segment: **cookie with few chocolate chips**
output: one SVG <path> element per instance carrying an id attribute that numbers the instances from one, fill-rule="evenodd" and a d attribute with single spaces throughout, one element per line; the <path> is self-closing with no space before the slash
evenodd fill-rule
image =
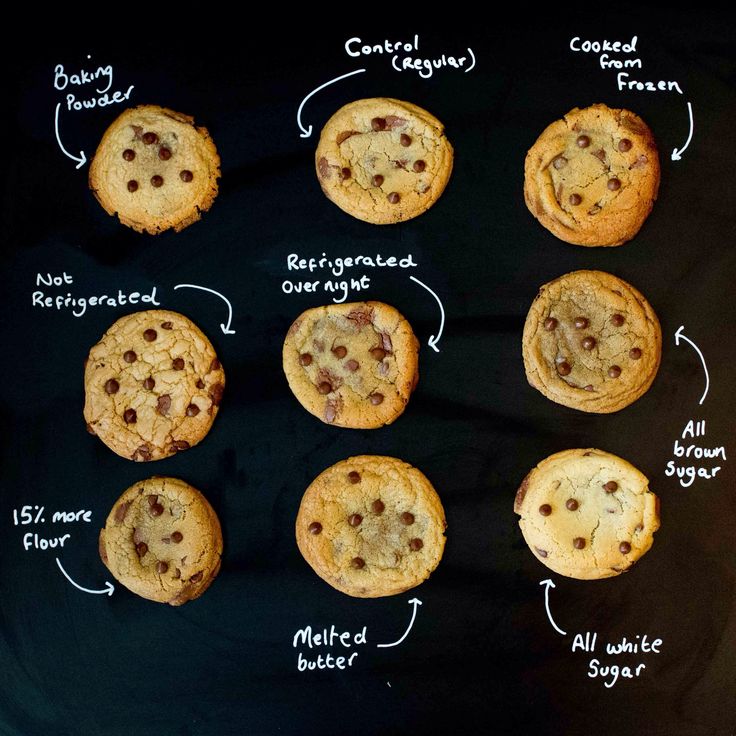
<path id="1" fill-rule="evenodd" d="M 371 301 L 357 303 L 333 304 L 308 310 L 298 317 L 289 329 L 283 347 L 283 366 L 290 388 L 303 407 L 324 422 L 342 427 L 359 428 L 376 428 L 392 422 L 402 413 L 418 380 L 418 342 L 407 320 L 393 307 L 380 302 Z"/>
<path id="2" fill-rule="evenodd" d="M 593 413 L 611 413 L 628 406 L 648 390 L 657 374 L 661 355 L 661 329 L 655 312 L 641 293 L 625 281 L 605 272 L 581 270 L 567 274 L 542 286 L 528 313 L 523 331 L 522 350 L 527 379 L 531 385 L 548 398 L 562 405 Z"/>
<path id="3" fill-rule="evenodd" d="M 296 522 L 296 538 L 299 549 L 307 562 L 321 578 L 338 590 L 355 597 L 371 598 L 398 594 L 418 585 L 428 578 L 438 565 L 444 551 L 446 522 L 442 504 L 431 483 L 419 470 L 400 460 L 391 457 L 366 455 L 349 458 L 334 465 L 320 474 L 307 489 L 302 499 Z"/>
<path id="4" fill-rule="evenodd" d="M 651 131 L 640 117 L 626 109 L 611 109 L 600 103 L 584 109 L 576 108 L 546 128 L 526 156 L 524 192 L 528 208 L 543 226 L 559 238 L 569 243 L 585 246 L 620 246 L 635 236 L 648 216 L 657 197 L 660 177 L 659 160 L 656 145 Z"/>
<path id="5" fill-rule="evenodd" d="M 196 489 L 178 478 L 154 477 L 138 483 L 126 490 L 114 505 L 99 536 L 99 550 L 102 561 L 121 584 L 143 598 L 176 606 L 199 597 L 210 585 L 220 570 L 223 542 L 218 517 L 206 498 Z"/>
<path id="6" fill-rule="evenodd" d="M 658 497 L 648 489 L 648 479 L 631 464 L 617 456 L 595 449 L 574 449 L 557 453 L 540 462 L 525 478 L 516 494 L 514 510 L 521 517 L 519 524 L 526 542 L 537 558 L 550 569 L 562 575 L 584 580 L 611 577 L 626 571 L 651 548 L 654 534 L 660 526 Z"/>
<path id="7" fill-rule="evenodd" d="M 386 224 L 404 221 L 420 215 L 432 206 L 443 192 L 451 174 L 453 163 L 453 149 L 445 136 L 443 124 L 427 111 L 411 103 L 389 98 L 361 99 L 344 106 L 333 115 L 323 128 L 315 156 L 317 176 L 324 193 L 340 208 L 358 219 L 375 224 Z"/>
<path id="8" fill-rule="evenodd" d="M 209 340 L 187 317 L 169 310 L 151 310 L 127 315 L 116 321 L 90 351 L 85 368 L 85 399 L 84 415 L 89 432 L 96 435 L 112 450 L 120 456 L 137 461 L 157 460 L 194 446 L 204 438 L 212 425 L 222 398 L 225 382 L 224 371 Z"/>
<path id="9" fill-rule="evenodd" d="M 166 108 L 150 105 L 142 105 L 125 111 L 107 128 L 90 165 L 89 186 L 102 206 L 109 214 L 118 216 L 120 222 L 139 232 L 155 234 L 171 228 L 179 231 L 200 219 L 201 213 L 208 210 L 217 196 L 220 161 L 216 148 L 206 128 L 195 126 L 193 118 Z"/>

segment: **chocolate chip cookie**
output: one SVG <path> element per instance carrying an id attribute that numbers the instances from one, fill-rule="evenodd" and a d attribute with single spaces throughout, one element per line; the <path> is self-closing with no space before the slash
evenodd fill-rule
<path id="1" fill-rule="evenodd" d="M 225 382 L 224 371 L 209 340 L 190 320 L 180 314 L 165 310 L 151 310 L 127 315 L 116 321 L 90 351 L 85 368 L 85 400 L 84 414 L 89 432 L 96 435 L 112 450 L 123 457 L 137 461 L 157 460 L 194 446 L 202 440 L 212 425 L 222 398 Z"/>
<path id="2" fill-rule="evenodd" d="M 559 238 L 569 243 L 585 246 L 620 246 L 635 236 L 650 213 L 657 196 L 660 177 L 658 152 L 651 131 L 641 118 L 627 110 L 609 108 L 601 103 L 584 109 L 576 108 L 546 128 L 527 154 L 525 165 L 525 199 L 529 209 L 542 225 Z"/>
<path id="3" fill-rule="evenodd" d="M 395 308 L 380 302 L 334 304 L 307 310 L 290 326 L 283 347 L 283 366 L 290 388 L 303 407 L 326 423 L 353 428 L 376 428 L 393 422 L 403 411 L 418 380 L 418 342 L 408 322 Z"/>
<path id="4" fill-rule="evenodd" d="M 355 101 L 343 107 L 332 116 L 322 131 L 315 158 L 318 179 L 325 194 L 340 208 L 358 219 L 375 224 L 395 223 L 414 218 L 430 208 L 442 194 L 451 174 L 453 163 L 453 148 L 445 137 L 443 124 L 427 111 L 413 104 L 390 98 L 374 98 Z"/>
<path id="5" fill-rule="evenodd" d="M 598 579 L 614 576 L 626 571 L 652 546 L 654 534 L 659 527 L 659 502 L 657 496 L 649 490 L 647 478 L 628 462 L 614 455 L 595 449 L 574 449 L 557 453 L 540 462 L 525 478 L 516 495 L 514 511 L 521 516 L 519 523 L 526 542 L 540 561 L 558 574 L 579 579 Z"/>
<path id="6" fill-rule="evenodd" d="M 123 112 L 106 131 L 91 163 L 89 173 L 89 186 L 102 206 L 109 214 L 118 216 L 120 222 L 139 232 L 158 233 L 171 228 L 179 231 L 200 219 L 201 213 L 209 209 L 217 194 L 221 160 L 206 128 L 195 126 L 192 117 L 165 108 L 151 105 L 142 105 Z"/>
<path id="7" fill-rule="evenodd" d="M 429 481 L 419 470 L 400 460 L 390 457 L 363 455 L 341 461 L 321 473 L 305 491 L 296 520 L 296 539 L 300 551 L 308 563 L 320 577 L 335 588 L 349 595 L 363 598 L 387 596 L 404 592 L 426 580 L 438 565 L 444 551 L 446 522 L 440 499 Z"/>
<path id="8" fill-rule="evenodd" d="M 661 353 L 661 330 L 656 314 L 641 293 L 624 281 L 606 272 L 582 270 L 570 273 L 542 286 L 527 315 L 523 333 L 522 350 L 527 379 L 531 385 L 548 398 L 560 404 L 591 413 L 611 413 L 628 406 L 648 390 L 658 371 Z"/>
<path id="9" fill-rule="evenodd" d="M 199 597 L 209 586 L 219 572 L 223 543 L 218 517 L 205 497 L 196 489 L 178 478 L 154 477 L 138 483 L 126 490 L 114 505 L 99 536 L 99 550 L 102 561 L 121 584 L 143 598 L 176 606 Z"/>

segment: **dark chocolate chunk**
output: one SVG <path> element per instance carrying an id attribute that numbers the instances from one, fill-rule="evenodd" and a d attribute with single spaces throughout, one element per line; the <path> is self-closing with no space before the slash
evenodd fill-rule
<path id="1" fill-rule="evenodd" d="M 200 412 L 199 408 L 195 403 L 191 403 L 187 406 L 186 413 L 187 417 L 193 417 L 197 416 Z"/>
<path id="2" fill-rule="evenodd" d="M 169 410 L 171 406 L 171 396 L 168 394 L 164 394 L 158 397 L 157 406 L 157 412 L 162 415 L 167 415 Z"/>
<path id="3" fill-rule="evenodd" d="M 552 331 L 557 328 L 558 323 L 557 319 L 548 316 L 544 323 L 544 329 L 547 331 Z"/>
<path id="4" fill-rule="evenodd" d="M 307 353 L 300 354 L 299 361 L 300 365 L 305 366 L 303 367 L 309 366 L 312 362 L 312 358 L 311 354 Z"/>

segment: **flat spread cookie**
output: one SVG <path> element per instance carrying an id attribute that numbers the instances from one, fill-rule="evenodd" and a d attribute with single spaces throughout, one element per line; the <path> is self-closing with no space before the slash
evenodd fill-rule
<path id="1" fill-rule="evenodd" d="M 217 194 L 221 160 L 206 128 L 195 126 L 191 117 L 165 108 L 151 105 L 143 105 L 124 111 L 107 129 L 91 163 L 89 173 L 89 186 L 100 203 L 109 214 L 118 216 L 120 222 L 139 232 L 155 234 L 173 227 L 177 232 L 200 219 L 201 213 L 209 209 Z"/>
<path id="2" fill-rule="evenodd" d="M 654 379 L 660 363 L 661 347 L 661 330 L 656 314 L 641 293 L 628 283 L 610 274 L 599 271 L 575 271 L 542 286 L 528 313 L 523 331 L 522 350 L 527 378 L 530 384 L 548 398 L 560 404 L 591 413 L 608 413 L 617 411 L 632 403 L 647 391 Z"/>
<path id="3" fill-rule="evenodd" d="M 627 110 L 609 108 L 601 103 L 584 109 L 573 108 L 563 119 L 549 125 L 528 152 L 525 164 L 525 199 L 529 209 L 542 225 L 559 238 L 569 243 L 586 246 L 619 246 L 635 236 L 649 214 L 657 197 L 660 175 L 658 153 L 651 131 L 641 118 Z"/>
<path id="4" fill-rule="evenodd" d="M 545 459 L 526 476 L 516 495 L 514 510 L 521 518 L 519 522 L 525 540 L 538 559 L 549 568 L 562 575 L 579 579 L 598 579 L 614 576 L 626 571 L 652 546 L 654 534 L 659 527 L 659 504 L 657 496 L 649 490 L 647 478 L 631 464 L 616 456 L 596 449 L 574 449 L 557 453 Z"/>
<path id="5" fill-rule="evenodd" d="M 218 411 L 225 384 L 224 371 L 209 340 L 190 320 L 180 314 L 165 310 L 152 310 L 128 315 L 116 321 L 90 351 L 85 368 L 85 400 L 84 414 L 89 432 L 96 435 L 112 450 L 123 457 L 137 461 L 157 460 L 189 448 L 202 440 L 209 430 Z"/>
<path id="6" fill-rule="evenodd" d="M 283 366 L 290 388 L 303 407 L 326 423 L 353 428 L 376 428 L 394 421 L 403 411 L 418 380 L 418 342 L 408 322 L 396 309 L 380 302 L 366 302 L 329 305 L 308 310 L 298 317 L 289 330 L 283 346 Z"/>
<path id="7" fill-rule="evenodd" d="M 398 459 L 381 456 L 357 456 L 337 463 L 320 474 L 307 489 L 302 500 L 296 522 L 296 538 L 300 552 L 318 575 L 335 588 L 351 596 L 367 598 L 398 594 L 418 585 L 429 577 L 439 563 L 444 551 L 446 522 L 440 499 L 427 478 L 417 469 Z"/>
<path id="8" fill-rule="evenodd" d="M 323 129 L 315 156 L 317 175 L 324 192 L 342 210 L 361 220 L 376 224 L 396 223 L 414 218 L 430 208 L 441 195 L 450 177 L 453 164 L 453 148 L 445 137 L 443 124 L 427 111 L 413 104 L 390 98 L 374 98 L 355 101 L 343 107 L 332 116 Z"/>
<path id="9" fill-rule="evenodd" d="M 99 536 L 99 548 L 101 559 L 116 579 L 129 590 L 144 598 L 177 606 L 200 596 L 209 586 L 219 571 L 223 545 L 219 521 L 212 507 L 200 492 L 183 481 L 174 478 L 154 477 L 138 483 L 126 490 L 114 505 Z"/>

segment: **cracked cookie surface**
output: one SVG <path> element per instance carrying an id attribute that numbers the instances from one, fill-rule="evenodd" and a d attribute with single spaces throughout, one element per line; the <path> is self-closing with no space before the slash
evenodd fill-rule
<path id="1" fill-rule="evenodd" d="M 407 320 L 395 308 L 380 302 L 370 301 L 344 304 L 334 304 L 310 309 L 301 314 L 290 327 L 283 345 L 283 367 L 291 390 L 305 409 L 326 423 L 349 428 L 376 428 L 392 422 L 402 413 L 418 380 L 418 342 Z"/>
<path id="2" fill-rule="evenodd" d="M 201 213 L 209 209 L 217 195 L 221 160 L 206 128 L 195 126 L 192 117 L 165 108 L 151 105 L 143 105 L 125 111 L 112 123 L 103 136 L 90 166 L 89 186 L 102 206 L 109 214 L 118 216 L 120 222 L 139 232 L 158 233 L 171 228 L 179 231 L 200 219 Z"/>
<path id="3" fill-rule="evenodd" d="M 333 115 L 323 129 L 315 156 L 316 171 L 321 186 L 328 198 L 344 211 L 361 220 L 376 224 L 396 223 L 416 217 L 432 206 L 442 193 L 450 177 L 453 164 L 453 149 L 445 136 L 443 124 L 427 111 L 413 104 L 390 98 L 370 98 L 356 101 L 344 106 Z"/>
<path id="4" fill-rule="evenodd" d="M 90 433 L 95 434 L 112 450 L 120 456 L 137 461 L 157 460 L 189 448 L 202 440 L 213 423 L 224 391 L 225 377 L 223 369 L 209 340 L 187 317 L 169 310 L 149 310 L 124 316 L 112 325 L 97 344 L 91 348 L 85 367 L 85 399 L 84 416 Z"/>
<path id="5" fill-rule="evenodd" d="M 591 413 L 612 413 L 631 404 L 649 389 L 659 368 L 661 353 L 661 330 L 656 314 L 641 293 L 625 281 L 605 272 L 584 270 L 570 273 L 542 286 L 527 315 L 522 338 L 522 351 L 527 379 L 531 385 L 556 403 Z"/>
<path id="6" fill-rule="evenodd" d="M 617 456 L 595 449 L 573 449 L 554 454 L 542 461 L 526 476 L 516 495 L 514 509 L 520 516 L 519 524 L 526 542 L 537 558 L 550 569 L 562 575 L 579 579 L 597 579 L 615 576 L 626 571 L 652 547 L 654 533 L 659 529 L 659 502 L 657 496 L 649 490 L 647 478 L 631 464 Z"/>
<path id="7" fill-rule="evenodd" d="M 401 593 L 425 581 L 438 565 L 444 551 L 446 522 L 440 499 L 429 481 L 419 470 L 400 460 L 390 457 L 365 455 L 350 458 L 333 465 L 318 476 L 307 489 L 302 499 L 296 522 L 296 538 L 299 549 L 307 562 L 321 578 L 338 590 L 355 597 L 380 597 Z"/>
<path id="8" fill-rule="evenodd" d="M 618 246 L 634 237 L 650 213 L 657 196 L 660 176 L 659 161 L 655 141 L 649 128 L 640 117 L 625 109 L 612 109 L 600 103 L 584 109 L 576 108 L 546 128 L 526 156 L 524 192 L 526 203 L 530 211 L 542 225 L 559 238 L 569 243 L 586 246 Z"/>
<path id="9" fill-rule="evenodd" d="M 99 550 L 102 561 L 121 584 L 143 598 L 176 606 L 199 597 L 209 586 L 219 572 L 223 543 L 218 517 L 205 497 L 196 489 L 178 478 L 154 477 L 133 485 L 123 493 L 113 507 L 99 536 Z"/>

